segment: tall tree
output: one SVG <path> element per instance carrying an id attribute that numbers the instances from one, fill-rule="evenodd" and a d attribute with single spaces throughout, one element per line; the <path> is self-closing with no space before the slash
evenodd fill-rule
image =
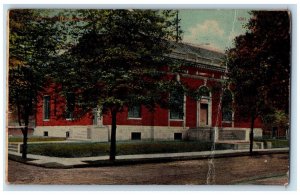
<path id="1" fill-rule="evenodd" d="M 19 10 L 10 10 L 9 15 L 9 76 L 8 80 L 9 96 L 9 108 L 17 113 L 18 122 L 23 135 L 22 158 L 27 158 L 27 143 L 28 133 L 29 117 L 35 113 L 37 100 L 40 93 L 42 91 L 47 80 L 48 71 L 47 66 L 52 63 L 52 59 L 56 54 L 56 45 L 58 37 L 53 27 L 57 20 L 53 20 L 50 18 L 43 17 L 42 13 L 46 12 L 34 10 Z"/>
<path id="2" fill-rule="evenodd" d="M 264 115 L 277 110 L 281 110 L 287 114 L 289 113 L 290 77 L 290 23 L 289 12 L 285 11 L 251 11 L 252 17 L 246 26 L 247 30 L 246 34 L 239 36 L 235 39 L 235 47 L 231 49 L 227 50 L 227 61 L 229 82 L 232 83 L 234 95 L 236 114 L 240 119 L 250 120 L 250 153 L 252 153 L 253 147 L 253 137 L 254 121 L 259 117 L 264 117 Z"/>
<path id="3" fill-rule="evenodd" d="M 57 63 L 56 71 L 63 74 L 56 76 L 57 82 L 62 84 L 64 93 L 72 92 L 76 95 L 77 101 L 81 101 L 81 114 L 87 112 L 96 107 L 101 108 L 103 113 L 107 112 L 111 114 L 112 121 L 111 126 L 111 137 L 110 160 L 114 161 L 116 154 L 116 142 L 117 114 L 125 109 L 125 107 L 131 107 L 137 105 L 143 105 L 152 110 L 160 103 L 166 105 L 168 97 L 167 92 L 169 84 L 165 77 L 166 66 L 171 63 L 170 59 L 164 55 L 170 52 L 173 45 L 170 41 L 176 40 L 177 35 L 176 31 L 177 27 L 176 12 L 172 11 L 142 10 L 79 10 L 77 17 L 85 20 L 81 23 L 84 30 L 78 30 L 82 35 L 77 44 L 71 49 L 61 56 L 61 63 Z"/>

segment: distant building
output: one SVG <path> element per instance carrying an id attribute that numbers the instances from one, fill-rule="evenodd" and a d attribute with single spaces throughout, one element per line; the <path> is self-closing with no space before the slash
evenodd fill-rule
<path id="1" fill-rule="evenodd" d="M 154 112 L 150 112 L 143 106 L 136 106 L 126 109 L 117 115 L 117 140 L 179 140 L 183 139 L 190 140 L 198 140 L 222 142 L 225 141 L 249 141 L 250 122 L 241 122 L 235 115 L 233 111 L 222 108 L 221 94 L 213 91 L 214 86 L 219 85 L 224 78 L 225 67 L 221 65 L 221 61 L 225 54 L 215 51 L 182 43 L 177 43 L 176 48 L 168 57 L 176 59 L 184 64 L 185 73 L 180 76 L 179 80 L 188 84 L 192 87 L 204 92 L 201 98 L 195 100 L 185 94 L 175 95 L 182 103 L 182 112 L 167 109 L 157 108 Z M 72 113 L 64 119 L 55 115 L 67 107 L 56 102 L 60 98 L 50 92 L 54 89 L 49 85 L 49 93 L 45 93 L 38 105 L 36 117 L 36 126 L 33 135 L 44 136 L 66 137 L 74 139 L 101 141 L 110 141 L 111 119 L 109 114 L 102 115 L 101 112 L 96 110 L 79 119 L 73 120 Z M 255 124 L 254 135 L 259 137 L 262 136 L 261 121 L 256 119 Z M 222 94 L 233 101 L 233 96 L 230 89 L 226 89 Z"/>

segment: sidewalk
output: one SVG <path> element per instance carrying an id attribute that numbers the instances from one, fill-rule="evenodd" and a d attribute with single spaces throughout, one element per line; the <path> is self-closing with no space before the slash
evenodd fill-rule
<path id="1" fill-rule="evenodd" d="M 196 152 L 174 153 L 148 154 L 124 155 L 116 156 L 115 162 L 109 162 L 109 156 L 82 157 L 76 158 L 65 158 L 44 156 L 38 155 L 28 154 L 27 157 L 29 160 L 25 161 L 21 159 L 21 153 L 12 152 L 8 152 L 9 159 L 20 161 L 25 162 L 23 163 L 39 166 L 50 168 L 73 168 L 78 167 L 101 166 L 105 166 L 115 164 L 129 164 L 151 162 L 160 162 L 176 160 L 187 160 L 208 158 L 212 158 L 231 157 L 238 156 L 249 155 L 249 149 L 245 150 L 222 150 L 208 151 Z M 259 149 L 253 150 L 255 155 L 269 154 L 276 153 L 284 153 L 289 152 L 289 148 L 275 148 L 273 149 Z"/>

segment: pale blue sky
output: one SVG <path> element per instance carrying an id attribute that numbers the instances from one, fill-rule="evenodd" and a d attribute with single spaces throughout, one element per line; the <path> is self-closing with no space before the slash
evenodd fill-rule
<path id="1" fill-rule="evenodd" d="M 245 29 L 243 26 L 246 24 L 250 17 L 249 10 L 179 10 L 179 17 L 181 20 L 180 24 L 183 31 L 183 42 L 193 43 L 194 44 L 201 45 L 223 51 L 228 47 L 232 47 L 232 40 L 238 35 L 245 33 Z"/>

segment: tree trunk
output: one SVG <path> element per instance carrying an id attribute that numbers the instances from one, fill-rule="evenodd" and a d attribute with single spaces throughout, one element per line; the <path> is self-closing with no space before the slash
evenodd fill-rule
<path id="1" fill-rule="evenodd" d="M 29 117 L 29 113 L 26 109 L 25 113 L 26 112 L 24 115 L 25 115 L 24 118 L 24 122 L 25 126 L 22 130 L 23 136 L 22 154 L 22 158 L 25 159 L 27 158 L 27 147 L 28 133 Z"/>
<path id="2" fill-rule="evenodd" d="M 253 148 L 254 134 L 254 124 L 255 118 L 252 114 L 251 118 L 251 122 L 250 137 L 250 155 L 254 154 L 253 153 Z"/>
<path id="3" fill-rule="evenodd" d="M 114 161 L 116 156 L 116 130 L 117 126 L 116 125 L 117 111 L 114 109 L 113 108 L 111 113 L 112 115 L 111 132 L 111 136 L 110 153 L 110 161 Z"/>
<path id="4" fill-rule="evenodd" d="M 25 159 L 27 158 L 27 148 L 28 132 L 28 124 L 25 124 L 25 126 L 22 132 L 23 133 L 23 137 L 22 152 L 22 158 Z"/>
<path id="5" fill-rule="evenodd" d="M 29 114 L 25 113 L 24 114 L 24 123 L 25 127 L 21 129 L 23 136 L 22 153 L 22 158 L 25 159 L 27 158 L 27 149 L 28 133 L 29 116 Z M 19 94 L 17 94 L 17 108 L 18 122 L 20 127 L 22 126 L 21 117 L 21 106 L 19 100 Z"/>

